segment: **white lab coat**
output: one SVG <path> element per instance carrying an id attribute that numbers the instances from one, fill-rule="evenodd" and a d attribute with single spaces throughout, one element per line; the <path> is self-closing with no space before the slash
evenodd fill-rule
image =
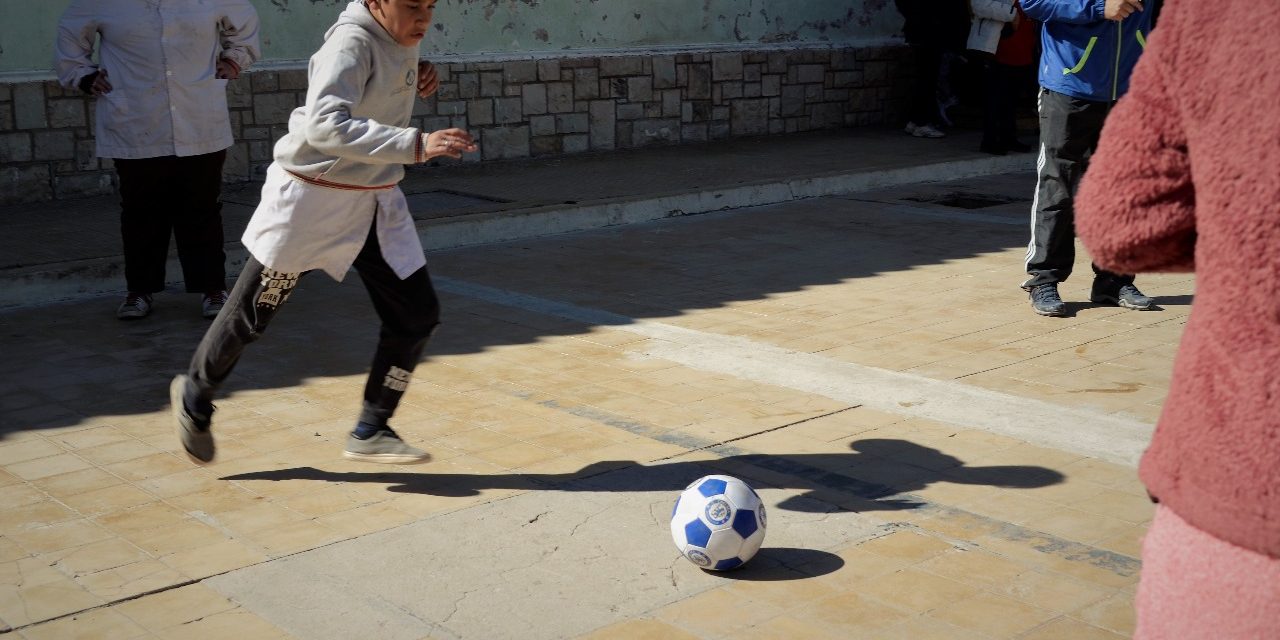
<path id="1" fill-rule="evenodd" d="M 55 66 L 60 84 L 67 88 L 76 88 L 82 78 L 102 68 L 113 90 L 97 99 L 95 138 L 99 157 L 126 159 L 200 155 L 226 149 L 234 142 L 229 120 L 225 90 L 227 81 L 215 77 L 218 58 L 226 58 L 245 70 L 259 57 L 258 16 L 248 0 L 72 0 L 58 22 Z M 95 39 L 101 36 L 98 65 L 92 59 Z"/>
<path id="2" fill-rule="evenodd" d="M 319 269 L 341 282 L 364 245 L 371 224 L 375 223 L 382 257 L 402 281 L 426 264 L 424 253 L 403 193 L 398 186 L 379 189 L 334 188 L 312 184 L 292 175 L 277 162 L 269 167 L 259 204 L 242 237 L 243 244 L 259 262 L 276 271 L 294 273 Z"/>

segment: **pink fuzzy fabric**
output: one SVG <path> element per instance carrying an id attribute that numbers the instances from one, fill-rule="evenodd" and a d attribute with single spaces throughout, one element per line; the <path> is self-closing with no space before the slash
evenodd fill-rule
<path id="1" fill-rule="evenodd" d="M 1190 525 L 1168 508 L 1159 507 L 1143 545 L 1143 569 L 1137 596 L 1138 621 L 1135 640 L 1256 640 L 1280 638 L 1280 560 L 1229 544 Z"/>
<path id="2" fill-rule="evenodd" d="M 1192 525 L 1230 543 L 1274 557 L 1280 555 L 1280 2 L 1249 0 L 1168 0 L 1126 95 L 1110 114 L 1097 152 L 1083 180 L 1076 207 L 1077 232 L 1099 266 L 1118 272 L 1195 271 L 1198 279 L 1194 305 L 1175 363 L 1171 388 L 1152 443 L 1141 462 L 1140 476 L 1152 494 Z"/>

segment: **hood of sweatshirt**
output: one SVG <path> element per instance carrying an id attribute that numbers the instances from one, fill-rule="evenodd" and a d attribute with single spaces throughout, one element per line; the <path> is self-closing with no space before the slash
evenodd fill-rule
<path id="1" fill-rule="evenodd" d="M 410 125 L 415 102 L 418 67 L 418 48 L 400 45 L 376 20 L 362 0 L 350 1 L 325 36 L 325 41 L 309 62 L 306 104 L 294 110 L 289 121 L 289 132 L 275 146 L 275 161 L 294 174 L 350 187 L 385 188 L 401 181 L 405 165 L 417 162 L 420 148 L 420 130 Z"/>
<path id="2" fill-rule="evenodd" d="M 366 30 L 383 44 L 394 46 L 401 46 L 372 15 L 367 6 L 362 0 L 352 0 L 339 16 L 335 22 L 326 32 L 324 37 L 326 41 L 341 27 L 345 25 L 354 25 Z"/>

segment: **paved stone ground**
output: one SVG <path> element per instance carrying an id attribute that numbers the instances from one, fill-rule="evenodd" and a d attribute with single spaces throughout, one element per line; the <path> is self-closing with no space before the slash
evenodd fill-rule
<path id="1" fill-rule="evenodd" d="M 1031 176 L 1018 174 L 946 184 L 910 186 L 428 255 L 446 308 L 445 321 L 393 424 L 436 455 L 426 467 L 385 468 L 343 461 L 338 454 L 355 410 L 377 327 L 361 286 L 309 276 L 265 339 L 249 350 L 217 415 L 220 458 L 200 468 L 175 453 L 164 387 L 184 364 L 205 326 L 190 307 L 164 303 L 145 322 L 117 323 L 113 296 L 3 312 L 0 404 L 0 620 L 20 638 L 214 638 L 1115 638 L 1130 635 L 1140 540 L 1152 512 L 1131 465 L 1159 411 L 1194 285 L 1187 275 L 1139 278 L 1162 309 L 1139 313 L 1088 304 L 1088 258 L 1063 290 L 1073 315 L 1059 320 L 1033 316 L 1019 288 Z M 666 527 L 670 505 L 686 482 L 708 472 L 734 473 L 763 491 L 771 526 L 762 554 L 737 573 L 707 574 L 677 556 Z"/>

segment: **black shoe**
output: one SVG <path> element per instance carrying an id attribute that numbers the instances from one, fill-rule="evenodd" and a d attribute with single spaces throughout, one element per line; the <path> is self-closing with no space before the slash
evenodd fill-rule
<path id="1" fill-rule="evenodd" d="M 215 445 L 210 429 L 210 419 L 192 415 L 186 408 L 184 400 L 184 391 L 189 376 L 179 375 L 172 380 L 170 387 L 171 412 L 176 424 L 177 434 L 185 452 L 192 461 L 201 464 L 211 462 L 215 455 Z"/>
<path id="2" fill-rule="evenodd" d="M 1049 283 L 1034 286 L 1029 289 L 1031 304 L 1034 312 L 1042 316 L 1061 317 L 1065 315 L 1065 304 L 1060 297 L 1057 288 L 1057 283 Z"/>
<path id="3" fill-rule="evenodd" d="M 1112 304 L 1132 310 L 1150 310 L 1154 305 L 1154 300 L 1144 294 L 1133 284 L 1126 284 L 1114 289 L 1100 280 L 1095 280 L 1090 298 L 1093 303 Z"/>

